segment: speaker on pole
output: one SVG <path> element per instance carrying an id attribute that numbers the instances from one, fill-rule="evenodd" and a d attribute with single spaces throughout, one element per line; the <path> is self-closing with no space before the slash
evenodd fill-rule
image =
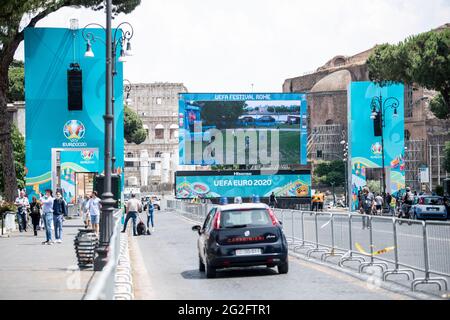
<path id="1" fill-rule="evenodd" d="M 81 111 L 83 107 L 82 83 L 82 71 L 78 63 L 72 63 L 69 68 L 67 72 L 68 96 L 68 107 L 69 111 Z"/>

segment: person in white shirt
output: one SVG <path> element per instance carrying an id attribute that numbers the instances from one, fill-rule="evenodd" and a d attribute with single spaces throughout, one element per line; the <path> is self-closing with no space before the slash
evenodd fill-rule
<path id="1" fill-rule="evenodd" d="M 99 222 L 100 216 L 101 200 L 99 199 L 96 191 L 91 192 L 91 197 L 87 203 L 87 209 L 89 212 L 90 217 L 90 221 L 92 228 L 96 233 L 98 236 L 99 234 Z"/>
<path id="2" fill-rule="evenodd" d="M 126 210 L 127 213 L 122 232 L 126 231 L 127 224 L 130 218 L 133 220 L 133 235 L 137 237 L 136 222 L 136 221 L 138 213 L 142 211 L 142 206 L 141 202 L 137 199 L 136 199 L 134 193 L 133 195 L 132 193 L 131 198 L 127 203 Z"/>
<path id="3" fill-rule="evenodd" d="M 376 198 L 375 196 L 375 201 L 377 214 L 381 215 L 382 213 L 382 209 L 384 201 L 383 197 L 379 194 L 377 194 Z"/>
<path id="4" fill-rule="evenodd" d="M 53 245 L 52 236 L 53 211 L 54 200 L 52 190 L 49 189 L 44 192 L 46 192 L 44 196 L 41 196 L 40 200 L 42 204 L 42 208 L 43 214 L 42 216 L 44 223 L 46 234 L 46 241 L 41 244 Z"/>
<path id="5" fill-rule="evenodd" d="M 19 230 L 20 232 L 27 231 L 27 211 L 30 206 L 29 201 L 25 194 L 24 190 L 20 190 L 19 198 L 18 196 L 15 201 L 15 205 L 17 206 L 17 217 L 19 226 Z"/>

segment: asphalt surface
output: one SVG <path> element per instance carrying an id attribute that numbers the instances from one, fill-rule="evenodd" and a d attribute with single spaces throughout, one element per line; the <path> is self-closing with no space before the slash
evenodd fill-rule
<path id="1" fill-rule="evenodd" d="M 337 300 L 345 300 L 349 299 L 362 300 L 372 299 L 379 300 L 408 299 L 408 297 L 388 291 L 332 269 L 292 257 L 290 257 L 290 269 L 287 275 L 279 275 L 276 270 L 261 267 L 225 270 L 218 272 L 218 277 L 214 279 L 206 279 L 205 274 L 198 271 L 198 255 L 196 245 L 198 234 L 191 230 L 192 225 L 196 224 L 173 212 L 163 210 L 155 212 L 155 221 L 156 231 L 151 235 L 134 237 L 132 240 L 136 242 L 133 254 L 139 261 L 135 259 L 133 267 L 139 269 L 138 275 L 134 275 L 135 283 L 146 283 L 146 289 L 137 291 L 136 299 L 164 299 L 221 300 L 246 299 L 259 300 L 278 299 L 285 300 L 289 299 L 314 300 L 326 299 Z"/>
<path id="2" fill-rule="evenodd" d="M 66 220 L 63 225 L 63 244 L 45 245 L 40 244 L 45 240 L 45 231 L 39 231 L 36 238 L 31 230 L 25 233 L 14 232 L 7 237 L 0 238 L 0 250 L 1 254 L 0 265 L 0 300 L 79 300 L 84 296 L 87 286 L 93 282 L 94 272 L 92 268 L 87 270 L 79 271 L 73 242 L 79 228 L 83 228 L 81 220 L 77 217 L 72 220 Z"/>

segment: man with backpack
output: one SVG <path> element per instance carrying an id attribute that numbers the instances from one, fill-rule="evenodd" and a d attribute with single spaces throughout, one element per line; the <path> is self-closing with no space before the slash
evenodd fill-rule
<path id="1" fill-rule="evenodd" d="M 135 198 L 135 194 L 132 194 L 130 200 L 128 200 L 126 208 L 126 218 L 124 224 L 124 226 L 122 232 L 123 234 L 126 230 L 127 226 L 127 224 L 130 218 L 133 220 L 133 235 L 135 236 L 139 235 L 137 233 L 137 228 L 136 221 L 138 216 L 138 212 L 142 212 L 142 206 L 141 201 Z"/>
<path id="2" fill-rule="evenodd" d="M 363 214 L 362 223 L 362 228 L 365 229 L 365 228 L 370 229 L 371 227 L 369 218 L 364 215 L 371 215 L 374 209 L 375 203 L 375 198 L 372 192 L 371 193 L 368 187 L 364 187 L 363 189 L 362 200 L 362 204 L 361 213 Z"/>
<path id="3" fill-rule="evenodd" d="M 408 219 L 410 218 L 410 210 L 412 206 L 414 203 L 414 195 L 409 187 L 407 187 L 406 190 L 406 192 L 403 198 L 403 209 L 402 207 L 403 214 L 403 218 Z"/>

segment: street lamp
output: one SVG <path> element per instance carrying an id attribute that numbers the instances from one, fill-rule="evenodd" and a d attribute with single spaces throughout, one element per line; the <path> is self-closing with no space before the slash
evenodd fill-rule
<path id="1" fill-rule="evenodd" d="M 391 97 L 383 101 L 381 93 L 380 96 L 374 97 L 371 102 L 370 107 L 372 111 L 370 118 L 373 120 L 379 119 L 379 123 L 375 123 L 374 125 L 379 126 L 381 139 L 382 155 L 382 178 L 383 194 L 383 198 L 386 194 L 386 184 L 385 161 L 385 156 L 384 139 L 383 130 L 386 126 L 385 117 L 386 111 L 389 109 L 393 109 L 393 118 L 397 118 L 398 114 L 399 102 L 397 98 Z"/>
<path id="2" fill-rule="evenodd" d="M 131 45 L 131 39 L 134 34 L 134 30 L 131 24 L 127 22 L 122 22 L 115 30 L 112 40 L 110 41 L 112 50 L 112 74 L 111 87 L 112 115 L 114 120 L 115 103 L 114 88 L 114 78 L 117 74 L 116 65 L 116 56 L 117 50 L 120 44 L 120 54 L 117 60 L 120 62 L 126 62 L 126 56 L 133 56 Z M 90 26 L 98 26 L 104 29 L 100 24 L 92 23 L 84 27 L 82 35 L 87 43 L 87 49 L 86 47 L 85 57 L 89 58 L 93 58 L 94 54 L 91 43 L 101 39 L 101 42 L 105 43 L 102 38 L 97 37 L 92 33 L 85 30 Z M 111 168 L 113 174 L 117 173 L 115 164 L 116 160 L 115 153 L 115 126 L 113 120 L 112 133 L 112 147 Z M 121 37 L 118 37 L 118 30 L 122 31 Z M 121 27 L 125 27 L 130 30 L 122 30 Z"/>
<path id="3" fill-rule="evenodd" d="M 343 140 L 339 143 L 342 145 L 343 149 L 343 160 L 345 163 L 345 186 L 344 190 L 345 194 L 345 206 L 348 206 L 348 143 L 344 140 Z"/>
<path id="4" fill-rule="evenodd" d="M 100 222 L 100 233 L 99 246 L 97 250 L 97 256 L 94 263 L 94 271 L 101 271 L 107 262 L 108 250 L 110 241 L 113 231 L 113 214 L 115 202 L 111 189 L 111 175 L 113 170 L 115 157 L 111 157 L 111 148 L 114 153 L 114 91 L 113 80 L 116 73 L 115 68 L 116 50 L 118 45 L 121 44 L 121 55 L 126 55 L 122 48 L 126 40 L 128 49 L 132 47 L 128 45 L 133 34 L 133 31 L 122 32 L 122 36 L 117 40 L 117 32 L 122 25 L 129 25 L 132 29 L 131 25 L 127 23 L 123 23 L 119 25 L 114 34 L 114 40 L 112 37 L 112 30 L 111 26 L 112 16 L 112 0 L 106 0 L 106 28 L 96 23 L 91 23 L 84 27 L 82 35 L 87 44 L 86 48 L 85 57 L 90 58 L 94 57 L 94 53 L 92 49 L 92 42 L 99 40 L 106 45 L 106 108 L 104 117 L 105 129 L 104 168 L 105 175 L 104 178 L 104 189 L 101 198 L 102 210 Z M 95 36 L 92 32 L 86 31 L 87 27 L 94 25 L 104 29 L 106 34 L 106 40 Z"/>

